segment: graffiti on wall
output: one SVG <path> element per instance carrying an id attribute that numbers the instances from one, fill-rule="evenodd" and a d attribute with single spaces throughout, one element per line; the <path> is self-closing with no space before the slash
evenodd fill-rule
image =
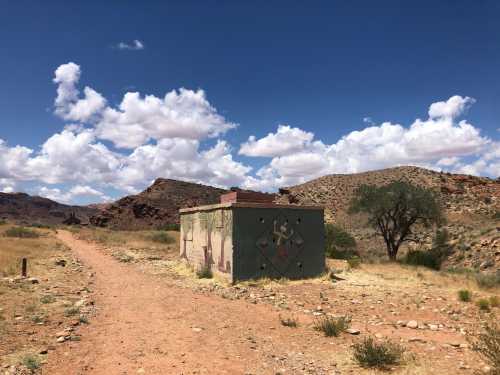
<path id="1" fill-rule="evenodd" d="M 280 215 L 272 220 L 271 224 L 264 223 L 263 218 L 261 222 L 267 227 L 258 239 L 256 244 L 267 263 L 260 265 L 263 271 L 267 266 L 271 267 L 282 276 L 285 276 L 291 265 L 295 264 L 302 268 L 302 263 L 296 262 L 304 245 L 304 240 L 298 229 L 299 221 L 292 223 L 286 216 Z"/>
<path id="2" fill-rule="evenodd" d="M 183 240 L 181 258 L 186 259 L 187 259 L 187 243 L 188 241 L 192 241 L 193 231 L 193 216 L 191 215 L 182 215 L 180 219 L 181 227 L 183 234 L 182 242 Z"/>
<path id="3" fill-rule="evenodd" d="M 216 218 L 214 212 L 208 212 L 199 212 L 199 216 L 200 228 L 202 232 L 204 232 L 206 239 L 205 245 L 202 247 L 204 258 L 204 262 L 203 266 L 209 268 L 215 263 L 213 259 L 212 236 L 214 226 Z"/>
<path id="4" fill-rule="evenodd" d="M 217 210 L 218 220 L 218 229 L 220 233 L 220 256 L 218 264 L 218 270 L 225 273 L 231 273 L 231 262 L 225 259 L 225 252 L 224 254 L 225 247 L 225 243 L 227 238 L 232 236 L 232 212 L 228 210 Z"/>

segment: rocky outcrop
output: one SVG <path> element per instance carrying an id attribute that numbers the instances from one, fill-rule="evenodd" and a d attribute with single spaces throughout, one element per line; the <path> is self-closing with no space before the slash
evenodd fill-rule
<path id="1" fill-rule="evenodd" d="M 0 193 L 0 218 L 17 222 L 24 225 L 37 224 L 48 225 L 61 224 L 73 214 L 83 223 L 89 223 L 89 217 L 97 213 L 97 209 L 86 207 L 65 205 L 46 198 L 35 196 L 31 196 L 25 193 Z"/>
<path id="2" fill-rule="evenodd" d="M 139 194 L 127 196 L 103 207 L 99 213 L 90 218 L 91 224 L 101 227 L 107 227 L 117 229 L 147 229 L 160 228 L 166 225 L 179 223 L 179 217 L 178 212 L 179 208 L 218 203 L 221 195 L 227 192 L 227 190 L 199 184 L 168 179 L 159 178 L 149 187 Z"/>

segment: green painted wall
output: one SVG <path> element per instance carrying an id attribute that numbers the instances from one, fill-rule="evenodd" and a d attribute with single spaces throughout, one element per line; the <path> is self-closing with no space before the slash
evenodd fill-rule
<path id="1" fill-rule="evenodd" d="M 294 279 L 299 278 L 314 277 L 324 272 L 325 265 L 324 248 L 324 221 L 322 209 L 278 208 L 263 208 L 233 207 L 233 280 L 241 280 L 265 277 L 277 278 L 284 277 Z"/>

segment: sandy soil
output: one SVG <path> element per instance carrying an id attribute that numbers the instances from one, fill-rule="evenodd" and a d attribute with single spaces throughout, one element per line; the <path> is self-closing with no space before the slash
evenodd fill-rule
<path id="1" fill-rule="evenodd" d="M 119 263 L 111 257 L 102 253 L 96 246 L 76 239 L 68 232 L 60 231 L 57 237 L 71 247 L 79 259 L 95 272 L 95 299 L 99 310 L 98 315 L 87 328 L 81 328 L 82 341 L 76 344 L 59 347 L 57 351 L 50 354 L 48 363 L 44 370 L 45 374 L 141 374 L 234 374 L 253 373 L 254 369 L 264 366 L 258 346 L 260 341 L 268 340 L 277 345 L 286 345 L 297 350 L 308 349 L 300 333 L 290 334 L 290 330 L 280 326 L 277 313 L 270 310 L 268 306 L 250 306 L 246 301 L 228 301 L 217 296 L 211 297 L 171 286 L 162 279 L 142 273 L 133 267 Z"/>
<path id="2" fill-rule="evenodd" d="M 456 326 L 476 321 L 478 313 L 473 307 L 452 311 L 457 302 L 449 303 L 454 297 L 451 291 L 432 289 L 431 283 L 424 283 L 421 294 L 404 287 L 415 287 L 414 280 L 394 282 L 397 276 L 360 273 L 352 280 L 335 284 L 314 281 L 283 286 L 277 293 L 267 293 L 257 287 L 252 294 L 252 287 L 228 287 L 226 291 L 214 293 L 212 288 L 191 288 L 179 285 L 179 280 L 162 274 L 155 275 L 149 267 L 119 262 L 97 245 L 77 239 L 68 231 L 59 231 L 58 238 L 71 248 L 78 259 L 95 273 L 93 288 L 97 313 L 88 326 L 82 326 L 79 330 L 82 340 L 78 342 L 65 342 L 49 353 L 48 362 L 42 374 L 58 375 L 103 374 L 341 374 L 377 373 L 356 367 L 351 358 L 351 344 L 368 334 L 391 338 L 405 343 L 410 353 L 406 364 L 393 370 L 399 374 L 457 373 L 470 374 L 484 366 L 467 346 L 465 337 Z M 361 336 L 344 334 L 338 338 L 328 338 L 311 328 L 316 316 L 311 310 L 346 313 L 353 317 L 353 326 L 361 329 Z M 415 329 L 396 326 L 399 319 L 416 319 L 420 322 L 435 322 L 442 325 L 437 331 L 422 327 Z M 279 318 L 283 314 L 296 317 L 300 323 L 298 329 L 281 326 Z M 244 298 L 234 298 L 228 291 L 244 294 Z M 274 303 L 281 298 L 285 301 L 286 309 Z"/>

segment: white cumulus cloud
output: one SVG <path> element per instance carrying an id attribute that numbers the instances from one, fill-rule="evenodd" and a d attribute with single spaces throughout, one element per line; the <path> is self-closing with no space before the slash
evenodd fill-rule
<path id="1" fill-rule="evenodd" d="M 137 92 L 130 92 L 125 94 L 118 109 L 107 107 L 103 113 L 102 118 L 96 123 L 96 129 L 100 138 L 112 141 L 116 146 L 124 148 L 134 148 L 147 143 L 150 139 L 158 140 L 172 138 L 179 138 L 197 140 L 216 137 L 237 126 L 225 120 L 207 100 L 203 90 L 194 91 L 182 88 L 168 92 L 162 99 L 149 94 L 143 97 Z"/>
<path id="2" fill-rule="evenodd" d="M 306 146 L 310 144 L 314 137 L 313 133 L 304 131 L 298 128 L 293 128 L 286 125 L 279 125 L 276 133 L 269 133 L 267 136 L 257 140 L 255 136 L 250 136 L 247 142 L 243 143 L 240 148 L 239 154 L 256 157 L 272 157 L 286 155 L 294 152 L 303 150 Z"/>
<path id="3" fill-rule="evenodd" d="M 79 81 L 81 73 L 80 66 L 70 61 L 69 63 L 60 65 L 55 72 L 55 78 L 52 80 L 58 85 L 57 92 L 57 96 L 55 100 L 55 113 L 63 119 L 68 120 L 85 122 L 90 120 L 94 116 L 104 109 L 106 102 L 103 96 L 93 89 L 89 87 L 84 88 L 83 98 L 79 98 L 79 91 L 76 86 Z"/>
<path id="4" fill-rule="evenodd" d="M 298 129 L 293 133 L 288 132 L 284 143 L 295 145 L 289 152 L 266 153 L 273 158 L 253 176 L 247 178 L 245 186 L 249 188 L 259 188 L 274 189 L 280 186 L 300 183 L 330 173 L 353 173 L 401 165 L 418 165 L 436 169 L 445 168 L 452 171 L 466 171 L 470 173 L 496 175 L 500 156 L 498 144 L 481 134 L 479 129 L 466 121 L 458 119 L 475 100 L 469 97 L 453 96 L 449 100 L 430 104 L 428 120 L 417 119 L 408 127 L 387 122 L 349 133 L 331 145 L 309 139 L 304 143 L 303 132 Z M 279 138 L 280 129 L 260 139 L 252 137 L 250 142 L 243 143 L 239 152 L 249 155 L 264 155 L 265 151 L 273 147 L 264 148 L 263 145 L 269 146 L 270 142 Z M 463 164 L 462 158 L 472 156 L 478 157 L 475 164 Z"/>

